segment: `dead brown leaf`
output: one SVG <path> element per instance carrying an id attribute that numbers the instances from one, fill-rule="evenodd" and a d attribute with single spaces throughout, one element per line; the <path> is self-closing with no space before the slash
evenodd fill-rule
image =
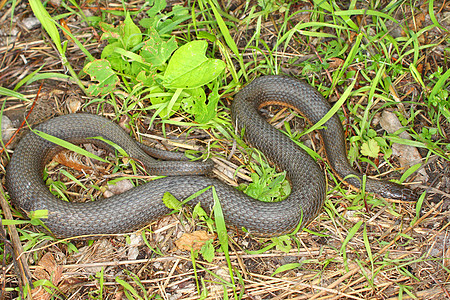
<path id="1" fill-rule="evenodd" d="M 445 259 L 443 263 L 444 265 L 444 266 L 448 268 L 450 266 L 450 262 L 446 259 L 446 261 Z M 446 255 L 450 255 L 450 248 L 446 250 L 446 254 L 445 254 L 446 256 L 444 257 L 450 257 Z"/>
<path id="2" fill-rule="evenodd" d="M 83 171 L 91 173 L 93 172 L 93 169 L 89 166 L 86 165 L 81 161 L 79 156 L 68 150 L 63 150 L 54 156 L 53 161 L 65 166 L 73 169 L 79 171 Z"/>
<path id="3" fill-rule="evenodd" d="M 34 276 L 39 280 L 49 280 L 54 286 L 58 286 L 61 280 L 62 276 L 62 270 L 63 270 L 62 266 L 58 265 L 52 253 L 48 251 L 41 259 L 38 264 L 34 272 Z M 39 286 L 32 290 L 33 299 L 46 300 L 51 298 L 52 294 L 46 291 L 46 290 Z"/>
<path id="4" fill-rule="evenodd" d="M 190 251 L 191 249 L 199 251 L 201 248 L 205 243 L 207 241 L 211 239 L 215 239 L 217 235 L 213 234 L 209 234 L 205 231 L 201 230 L 200 231 L 196 231 L 192 233 L 185 233 L 176 241 L 175 242 L 176 247 L 182 250 Z"/>
<path id="5" fill-rule="evenodd" d="M 60 24 L 66 31 L 62 31 L 64 32 L 63 33 L 67 40 L 71 41 L 72 43 L 73 41 L 73 40 L 70 36 L 70 35 L 65 32 L 67 31 L 67 33 L 68 31 L 71 35 L 72 33 L 65 19 L 60 19 Z"/>
<path id="6" fill-rule="evenodd" d="M 337 69 L 338 68 L 344 64 L 344 60 L 339 58 L 330 58 L 328 59 L 329 63 L 329 67 L 333 69 Z"/>

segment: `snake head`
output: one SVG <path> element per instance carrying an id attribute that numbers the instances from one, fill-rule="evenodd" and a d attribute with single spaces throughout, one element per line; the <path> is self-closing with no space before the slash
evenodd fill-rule
<path id="1" fill-rule="evenodd" d="M 411 189 L 402 185 L 389 181 L 384 181 L 383 186 L 377 193 L 381 196 L 385 198 L 404 201 L 415 201 L 418 199 L 418 195 Z"/>

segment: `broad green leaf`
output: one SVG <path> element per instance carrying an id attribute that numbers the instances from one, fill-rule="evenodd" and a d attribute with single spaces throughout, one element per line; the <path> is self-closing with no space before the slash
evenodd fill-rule
<path id="1" fill-rule="evenodd" d="M 153 69 L 149 71 L 148 72 L 143 70 L 137 74 L 139 75 L 136 76 L 136 80 L 143 83 L 146 86 L 153 86 L 155 81 L 154 78 L 154 77 L 156 74 L 156 69 Z"/>
<path id="2" fill-rule="evenodd" d="M 282 235 L 282 236 L 271 238 L 272 242 L 276 245 L 277 250 L 284 251 L 282 252 L 288 253 L 292 248 L 291 242 L 291 238 L 290 237 L 286 235 Z"/>
<path id="3" fill-rule="evenodd" d="M 151 7 L 151 8 L 146 12 L 149 17 L 153 17 L 157 14 L 161 12 L 166 6 L 167 4 L 165 0 L 147 0 L 147 1 Z"/>
<path id="4" fill-rule="evenodd" d="M 109 43 L 113 43 L 117 41 L 120 37 L 119 28 L 111 24 L 103 22 L 100 22 L 99 25 L 103 33 L 101 37 L 101 40 L 109 40 Z"/>
<path id="5" fill-rule="evenodd" d="M 361 153 L 362 155 L 374 158 L 377 158 L 380 151 L 380 148 L 378 144 L 374 139 L 370 139 L 369 141 L 363 143 L 361 147 Z"/>
<path id="6" fill-rule="evenodd" d="M 93 81 L 98 81 L 98 83 L 90 85 L 87 90 L 91 95 L 96 96 L 100 94 L 103 95 L 107 94 L 115 89 L 119 82 L 119 78 L 112 69 L 110 62 L 104 59 L 96 60 L 87 64 L 83 69 L 86 73 L 90 75 Z"/>
<path id="7" fill-rule="evenodd" d="M 208 103 L 206 103 L 206 96 L 205 91 L 201 88 L 191 89 L 186 91 L 190 96 L 183 99 L 182 104 L 183 109 L 194 116 L 197 123 L 204 124 L 208 122 L 213 119 L 216 115 L 216 110 L 219 99 L 220 98 L 217 91 L 217 84 L 214 89 L 210 94 L 208 98 Z"/>
<path id="8" fill-rule="evenodd" d="M 124 43 L 124 45 L 127 50 L 131 50 L 131 49 L 139 44 L 142 40 L 142 36 L 141 32 L 139 28 L 133 21 L 128 13 L 124 21 L 120 26 L 120 33 Z"/>
<path id="9" fill-rule="evenodd" d="M 206 96 L 205 91 L 201 88 L 194 88 L 196 89 L 185 90 L 187 91 L 185 92 L 189 94 L 189 96 L 183 99 L 182 102 L 182 109 L 191 114 L 193 114 L 197 111 L 195 111 L 196 107 L 195 107 L 198 102 L 202 103 L 206 105 Z"/>
<path id="10" fill-rule="evenodd" d="M 117 41 L 115 42 L 110 44 L 106 46 L 103 50 L 101 55 L 101 59 L 105 59 L 109 61 L 113 69 L 119 72 L 123 72 L 125 70 L 130 68 L 130 63 L 123 58 L 122 55 L 115 49 L 123 49 L 122 46 L 121 42 Z"/>
<path id="11" fill-rule="evenodd" d="M 113 42 L 105 46 L 102 51 L 101 58 L 107 58 L 112 55 L 116 53 L 115 48 L 121 46 L 121 43 L 117 41 L 115 42 Z"/>
<path id="12" fill-rule="evenodd" d="M 205 55 L 208 45 L 206 41 L 201 40 L 199 41 L 193 41 L 186 44 L 181 47 L 175 52 L 170 60 L 164 76 L 163 85 L 169 88 L 179 88 L 190 89 L 202 86 L 210 82 L 219 76 L 226 66 L 224 62 L 220 60 L 206 57 Z"/>
<path id="13" fill-rule="evenodd" d="M 201 206 L 201 202 L 198 202 L 194 207 L 192 210 L 192 216 L 194 219 L 197 218 L 209 218 L 209 216 Z"/>
<path id="14" fill-rule="evenodd" d="M 183 204 L 170 193 L 169 192 L 165 192 L 163 196 L 162 200 L 166 207 L 167 207 L 174 210 L 180 210 Z"/>
<path id="15" fill-rule="evenodd" d="M 145 42 L 140 54 L 145 62 L 152 65 L 156 67 L 161 66 L 167 61 L 178 46 L 173 35 L 168 41 L 163 41 L 155 30 L 152 27 L 149 31 L 150 36 L 148 40 Z"/>
<path id="16" fill-rule="evenodd" d="M 212 245 L 213 239 L 206 241 L 203 245 L 200 251 L 204 259 L 210 263 L 212 262 L 215 256 L 215 250 L 213 244 Z"/>

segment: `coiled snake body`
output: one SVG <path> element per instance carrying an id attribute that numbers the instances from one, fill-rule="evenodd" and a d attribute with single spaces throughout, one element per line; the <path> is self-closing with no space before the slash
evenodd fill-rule
<path id="1" fill-rule="evenodd" d="M 141 227 L 171 211 L 162 202 L 163 193 L 169 192 L 181 201 L 202 189 L 212 186 L 216 188 L 226 223 L 259 235 L 277 235 L 292 231 L 302 221 L 303 225 L 309 223 L 320 211 L 326 195 L 326 180 L 323 172 L 312 158 L 285 135 L 268 124 L 259 113 L 260 108 L 268 104 L 286 105 L 299 111 L 312 123 L 318 122 L 331 107 L 317 91 L 307 84 L 291 78 L 280 76 L 264 76 L 255 80 L 236 95 L 231 109 L 233 121 L 239 133 L 243 130 L 245 139 L 255 147 L 259 149 L 279 168 L 285 171 L 293 189 L 288 198 L 278 203 L 266 203 L 251 198 L 218 180 L 204 176 L 191 175 L 207 173 L 212 167 L 211 163 L 200 165 L 187 161 L 158 161 L 150 157 L 135 140 L 130 137 L 116 124 L 103 117 L 89 114 L 71 114 L 54 118 L 39 125 L 36 129 L 62 139 L 77 143 L 86 142 L 86 138 L 100 136 L 122 147 L 130 157 L 144 163 L 150 174 L 170 176 L 141 185 L 119 195 L 96 201 L 84 203 L 65 202 L 52 195 L 42 179 L 43 169 L 50 156 L 56 152 L 55 145 L 32 132 L 28 133 L 19 143 L 7 168 L 6 183 L 12 202 L 26 212 L 42 209 L 48 210 L 48 219 L 42 220 L 55 236 L 64 237 L 92 234 L 122 233 Z M 346 182 L 359 189 L 362 175 L 352 169 L 347 160 L 344 133 L 339 118 L 335 115 L 325 123 L 325 129 L 319 130 L 326 150 L 326 155 L 331 167 L 341 179 L 353 174 Z M 407 199 L 413 195 L 411 190 L 392 182 L 367 179 L 366 190 L 388 198 Z M 190 202 L 201 202 L 203 207 L 209 212 L 213 206 L 212 190 L 208 190 Z M 99 140 L 88 140 L 106 147 L 110 147 Z M 186 176 L 172 176 L 180 174 Z"/>

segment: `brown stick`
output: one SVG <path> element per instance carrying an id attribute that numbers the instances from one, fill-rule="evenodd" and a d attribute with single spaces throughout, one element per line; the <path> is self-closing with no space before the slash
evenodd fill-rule
<path id="1" fill-rule="evenodd" d="M 13 249 L 13 258 L 15 261 L 14 265 L 18 268 L 18 272 L 21 274 L 18 277 L 21 287 L 20 289 L 23 294 L 22 288 L 25 287 L 27 294 L 27 299 L 31 299 L 31 287 L 32 283 L 30 270 L 24 255 L 22 255 L 24 251 L 16 228 L 15 225 L 8 225 L 8 230 L 12 245 Z M 4 196 L 5 193 L 3 188 L 0 184 L 0 201 L 3 212 L 6 220 L 14 220 L 8 203 Z"/>
<path id="2" fill-rule="evenodd" d="M 34 108 L 40 93 L 40 92 L 43 85 L 42 83 L 39 88 L 30 110 L 24 120 L 19 127 L 12 136 L 9 140 L 0 151 L 0 154 L 4 153 L 3 152 L 6 148 L 9 145 L 19 132 L 24 126 L 26 124 L 29 117 Z"/>

